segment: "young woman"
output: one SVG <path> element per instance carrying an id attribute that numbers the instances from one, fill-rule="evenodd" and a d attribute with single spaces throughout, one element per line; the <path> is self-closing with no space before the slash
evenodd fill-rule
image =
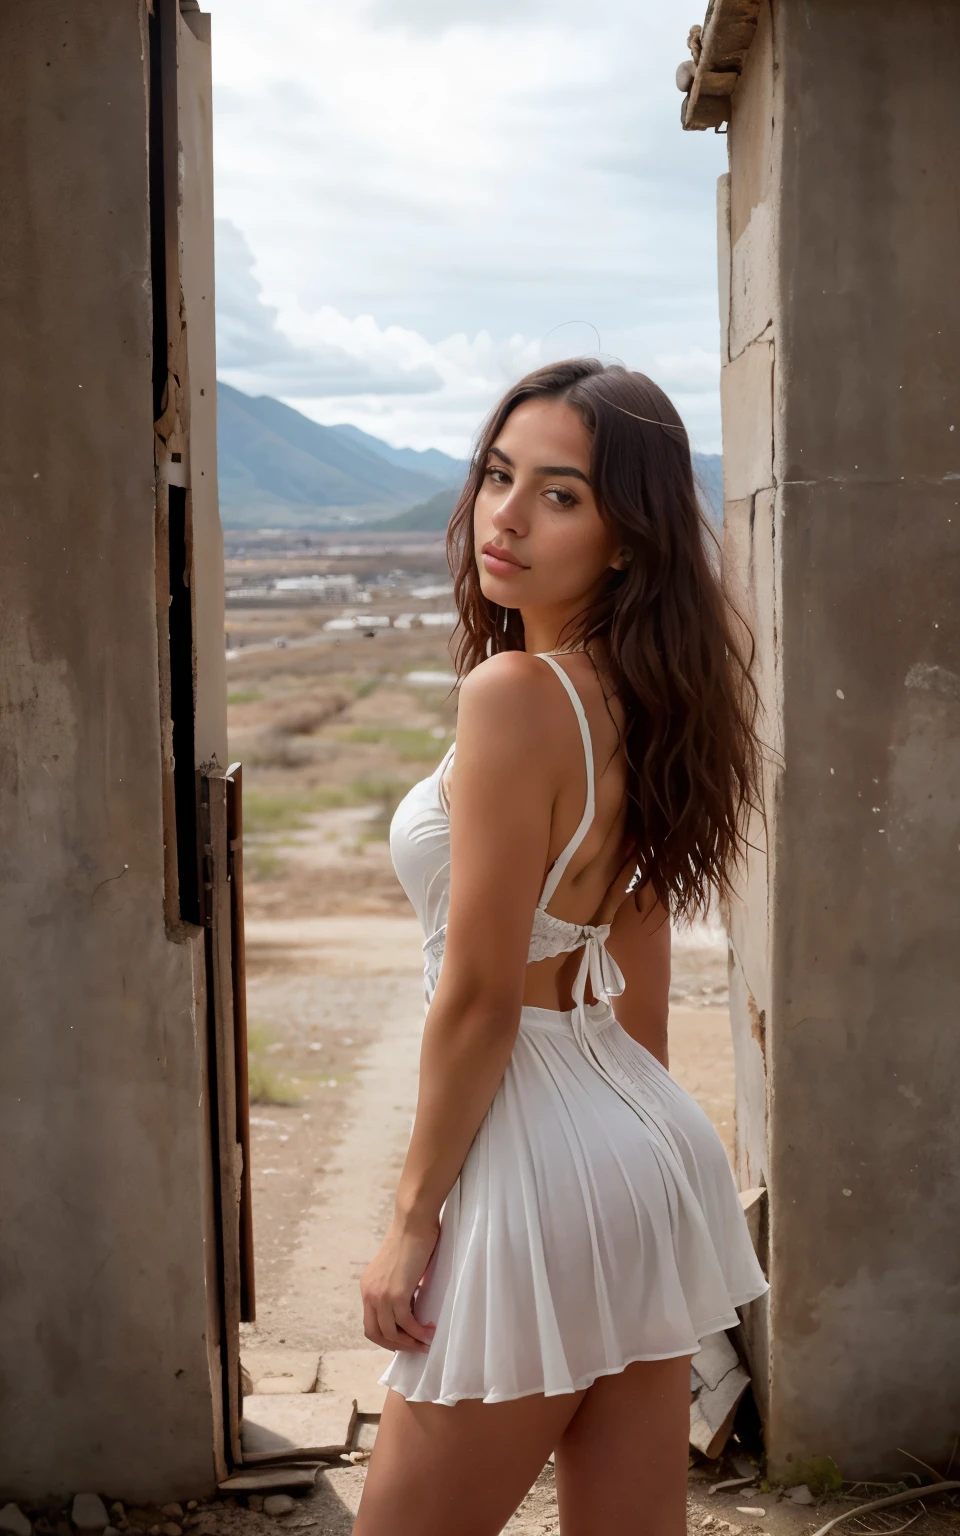
<path id="1" fill-rule="evenodd" d="M 645 376 L 582 359 L 540 369 L 511 390 L 490 418 L 450 529 L 449 549 L 462 628 L 457 748 L 399 806 L 390 833 L 395 868 L 424 926 L 428 1002 L 416 1118 L 388 1235 L 361 1279 L 366 1337 L 397 1352 L 385 1375 L 388 1393 L 354 1536 L 496 1536 L 554 1451 L 562 1536 L 680 1536 L 685 1520 L 690 1358 L 705 1335 L 737 1324 L 736 1308 L 765 1291 L 723 1149 L 706 1116 L 666 1071 L 671 912 L 692 915 L 725 889 L 743 844 L 744 813 L 755 800 L 758 753 L 742 632 L 725 602 L 706 548 L 685 431 L 668 398 Z"/>

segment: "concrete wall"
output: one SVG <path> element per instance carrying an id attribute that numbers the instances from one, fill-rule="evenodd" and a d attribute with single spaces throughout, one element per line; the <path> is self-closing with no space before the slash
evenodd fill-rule
<path id="1" fill-rule="evenodd" d="M 207 1352 L 217 1313 L 208 1285 L 210 1149 L 201 1107 L 205 1054 L 202 945 L 198 931 L 172 943 L 165 932 L 154 516 L 145 8 L 141 0 L 36 0 L 0 11 L 0 226 L 3 230 L 0 323 L 0 825 L 0 969 L 4 994 L 0 1083 L 0 1302 L 4 1339 L 0 1365 L 0 1495 L 38 1496 L 89 1487 L 129 1500 L 210 1490 L 217 1454 L 220 1406 Z"/>
<path id="2" fill-rule="evenodd" d="M 729 580 L 747 593 L 760 638 L 770 737 L 783 761 L 769 776 L 767 856 L 755 856 L 733 930 L 741 1172 L 768 1182 L 771 1294 L 767 1359 L 757 1358 L 772 1475 L 799 1481 L 811 1456 L 833 1455 L 846 1477 L 904 1474 L 900 1446 L 940 1466 L 950 1457 L 960 1416 L 960 1300 L 956 1235 L 960 1227 L 960 1029 L 960 454 L 960 315 L 955 298 L 960 229 L 956 145 L 960 138 L 960 10 L 935 0 L 878 8 L 864 0 L 783 0 L 765 13 L 735 96 L 730 136 L 730 296 L 723 389 Z"/>

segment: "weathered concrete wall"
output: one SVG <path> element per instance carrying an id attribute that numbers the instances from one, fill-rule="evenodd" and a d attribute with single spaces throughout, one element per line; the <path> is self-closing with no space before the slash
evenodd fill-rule
<path id="1" fill-rule="evenodd" d="M 182 289 L 186 318 L 189 397 L 189 493 L 194 555 L 194 629 L 197 655 L 203 659 L 196 676 L 196 759 L 199 764 L 216 758 L 221 767 L 227 767 L 225 619 L 222 534 L 217 489 L 215 320 L 214 291 L 212 114 L 210 15 L 194 12 L 188 14 L 197 37 L 185 17 L 180 24 L 178 112 L 183 159 L 193 173 L 183 181 L 180 229 Z"/>
<path id="2" fill-rule="evenodd" d="M 172 944 L 164 927 L 154 519 L 145 5 L 134 0 L 37 0 L 0 11 L 0 196 L 2 319 L 0 323 L 0 825 L 0 969 L 4 992 L 0 1086 L 0 1307 L 5 1341 L 0 1359 L 0 1494 L 41 1495 L 89 1486 L 133 1500 L 211 1488 L 219 1415 L 205 1341 L 217 1311 L 205 1280 L 210 1151 L 200 1107 L 206 1044 L 194 997 L 203 984 L 200 936 Z"/>
<path id="3" fill-rule="evenodd" d="M 733 599 L 750 626 L 756 646 L 754 673 L 761 705 L 759 727 L 766 745 L 764 796 L 769 822 L 756 815 L 749 829 L 750 846 L 742 881 L 743 897 L 729 913 L 731 1014 L 736 1070 L 737 1173 L 743 1190 L 769 1184 L 767 1024 L 771 1013 L 771 930 L 768 898 L 773 885 L 776 844 L 772 835 L 779 780 L 781 725 L 779 620 L 778 509 L 776 494 L 774 411 L 779 312 L 777 264 L 781 119 L 774 109 L 775 41 L 770 6 L 762 8 L 756 37 L 747 56 L 735 104 L 736 128 L 729 137 L 730 173 L 721 179 L 718 201 L 725 513 L 723 558 L 725 579 Z M 764 1419 L 768 1409 L 768 1298 L 745 1310 L 744 1320 L 757 1400 Z"/>
<path id="4" fill-rule="evenodd" d="M 768 808 L 770 861 L 753 865 L 733 937 L 745 960 L 735 967 L 738 1054 L 747 1050 L 753 1008 L 765 1016 L 738 1109 L 748 1100 L 742 1157 L 763 1167 L 770 1190 L 770 1327 L 767 1432 L 772 1475 L 797 1478 L 810 1456 L 832 1454 L 847 1477 L 903 1473 L 901 1446 L 937 1466 L 949 1459 L 960 1416 L 960 1288 L 958 1284 L 960 1012 L 960 494 L 960 315 L 954 297 L 960 226 L 956 145 L 960 137 L 960 10 L 935 0 L 879 9 L 863 0 L 783 0 L 765 18 L 735 98 L 731 137 L 732 247 L 743 249 L 742 282 L 731 277 L 730 361 L 724 369 L 724 436 L 732 467 L 728 570 L 753 593 L 782 764 Z M 754 447 L 767 408 L 766 366 L 746 360 L 770 310 L 771 475 Z M 775 199 L 762 192 L 773 146 Z M 769 1113 L 766 1151 L 759 1150 L 758 1116 Z M 765 1096 L 756 1060 L 762 1042 L 767 1060 Z"/>

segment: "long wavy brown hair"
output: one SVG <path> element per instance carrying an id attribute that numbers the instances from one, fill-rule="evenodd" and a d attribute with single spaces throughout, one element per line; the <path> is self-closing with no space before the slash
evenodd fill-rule
<path id="1" fill-rule="evenodd" d="M 624 708 L 627 779 L 626 853 L 640 871 L 634 895 L 649 887 L 670 911 L 690 916 L 708 909 L 712 894 L 728 896 L 734 870 L 745 851 L 750 809 L 761 811 L 757 692 L 750 673 L 755 647 L 749 629 L 724 592 L 717 573 L 717 542 L 698 501 L 687 433 L 669 398 L 645 375 L 587 358 L 548 365 L 526 376 L 506 394 L 483 427 L 465 486 L 448 527 L 447 551 L 461 624 L 455 664 L 461 678 L 495 651 L 524 649 L 523 621 L 518 610 L 503 610 L 482 595 L 474 547 L 473 512 L 491 448 L 513 410 L 529 399 L 561 400 L 577 411 L 592 437 L 590 482 L 601 513 L 633 556 L 623 571 L 611 571 L 604 591 L 569 623 L 559 645 L 585 647 Z"/>

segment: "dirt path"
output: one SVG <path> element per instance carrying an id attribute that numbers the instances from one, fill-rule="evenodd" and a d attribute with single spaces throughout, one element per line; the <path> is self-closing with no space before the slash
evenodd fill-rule
<path id="1" fill-rule="evenodd" d="M 252 1155 L 259 1321 L 244 1328 L 244 1344 L 324 1350 L 363 1344 L 355 1281 L 376 1246 L 409 1133 L 415 1096 L 418 1051 L 423 1012 L 421 935 L 414 918 L 371 915 L 258 920 L 248 924 L 248 1011 L 281 1078 L 274 1091 L 295 1091 L 297 1103 L 254 1106 Z"/>

